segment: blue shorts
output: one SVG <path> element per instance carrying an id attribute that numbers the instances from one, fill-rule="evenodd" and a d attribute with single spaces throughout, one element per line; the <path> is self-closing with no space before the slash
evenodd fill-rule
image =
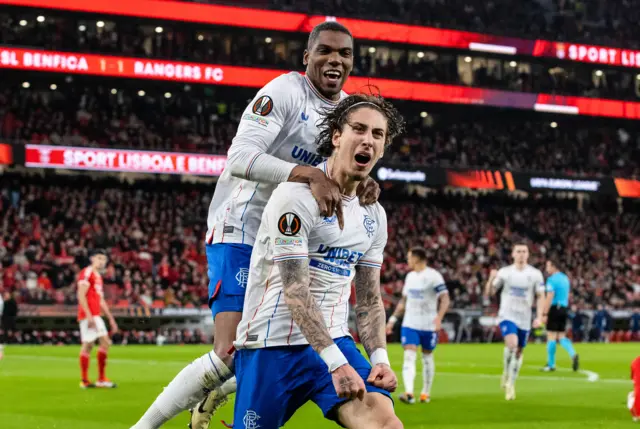
<path id="1" fill-rule="evenodd" d="M 518 338 L 518 348 L 526 348 L 529 332 L 528 330 L 523 330 L 517 327 L 515 323 L 511 321 L 506 320 L 499 323 L 499 325 L 503 338 L 511 334 L 516 334 Z"/>
<path id="2" fill-rule="evenodd" d="M 217 243 L 206 246 L 206 254 L 208 263 L 209 291 L 209 299 L 208 303 L 214 319 L 219 312 L 242 312 L 249 270 L 252 246 L 232 243 Z"/>
<path id="3" fill-rule="evenodd" d="M 423 350 L 432 351 L 436 348 L 438 340 L 438 334 L 434 331 L 424 331 L 412 329 L 413 328 L 401 327 L 401 342 L 403 346 L 410 345 L 421 346 Z"/>
<path id="4" fill-rule="evenodd" d="M 277 429 L 284 425 L 298 409 L 311 399 L 321 410 L 326 418 L 337 421 L 339 406 L 349 400 L 338 397 L 326 364 L 309 345 L 301 346 L 273 347 L 257 349 L 242 349 L 235 352 L 235 368 L 237 384 L 234 413 L 234 422 L 248 428 Z M 357 371 L 364 381 L 368 392 L 378 392 L 392 399 L 390 393 L 366 382 L 371 370 L 371 364 L 360 352 L 349 336 L 334 340 L 353 368 Z"/>

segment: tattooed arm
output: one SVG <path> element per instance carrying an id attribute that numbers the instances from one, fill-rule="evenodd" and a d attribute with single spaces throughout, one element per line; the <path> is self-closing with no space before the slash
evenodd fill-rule
<path id="1" fill-rule="evenodd" d="M 370 357 L 377 349 L 386 349 L 386 344 L 385 321 L 386 317 L 381 296 L 380 281 L 380 269 L 357 265 L 355 279 L 356 307 L 356 321 L 359 337 L 367 353 Z"/>
<path id="2" fill-rule="evenodd" d="M 309 264 L 308 259 L 295 259 L 291 260 L 287 260 L 277 263 L 283 283 L 284 289 L 284 296 L 285 302 L 291 312 L 293 319 L 309 343 L 316 352 L 320 353 L 325 349 L 334 343 L 325 324 L 324 319 L 316 302 L 309 289 Z"/>
<path id="3" fill-rule="evenodd" d="M 361 342 L 370 358 L 373 367 L 366 381 L 380 388 L 393 392 L 397 386 L 397 379 L 390 366 L 386 348 L 385 315 L 384 307 L 382 302 L 380 286 L 380 269 L 363 266 L 357 266 L 355 280 L 356 302 L 356 323 Z"/>

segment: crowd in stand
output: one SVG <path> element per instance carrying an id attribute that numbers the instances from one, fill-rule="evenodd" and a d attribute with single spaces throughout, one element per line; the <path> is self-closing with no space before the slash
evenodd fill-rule
<path id="1" fill-rule="evenodd" d="M 111 336 L 112 341 L 114 345 L 136 345 L 140 344 L 149 345 L 192 344 L 210 344 L 209 337 L 200 330 L 178 329 L 174 328 L 170 329 L 146 330 L 123 330 Z M 8 344 L 45 345 L 63 345 L 80 344 L 80 334 L 78 330 L 17 330 L 7 336 Z"/>
<path id="2" fill-rule="evenodd" d="M 89 20 L 56 14 L 44 17 L 44 22 L 39 22 L 35 13 L 0 14 L 0 34 L 5 45 L 26 46 L 51 50 L 96 53 L 245 66 L 261 66 L 286 70 L 303 70 L 302 56 L 307 44 L 303 33 L 279 35 L 256 31 L 248 32 L 235 29 L 209 28 L 167 22 L 161 25 L 127 20 L 103 20 L 99 17 Z M 406 48 L 356 40 L 353 75 L 360 76 L 393 78 L 435 83 L 472 86 L 515 91 L 636 100 L 640 97 L 640 90 L 636 75 L 632 70 L 605 69 L 584 64 L 556 64 L 527 60 L 516 62 L 512 58 L 490 59 L 479 55 L 469 56 L 469 52 L 435 52 L 429 48 L 417 46 Z"/>
<path id="3" fill-rule="evenodd" d="M 196 152 L 212 154 L 225 154 L 235 133 L 238 121 L 248 100 L 233 101 L 215 100 L 193 90 L 187 92 L 181 89 L 166 96 L 161 92 L 148 92 L 142 97 L 136 91 L 120 88 L 113 92 L 109 86 L 74 83 L 60 86 L 55 92 L 43 85 L 37 90 L 35 82 L 27 89 L 16 85 L 0 92 L 0 139 L 25 143 Z M 512 170 L 562 173 L 576 176 L 593 175 L 640 176 L 640 136 L 632 124 L 626 125 L 586 122 L 577 125 L 566 123 L 556 124 L 515 115 L 508 120 L 484 117 L 432 113 L 423 119 L 414 108 L 407 108 L 408 132 L 394 142 L 383 159 L 388 163 L 463 168 L 507 168 Z"/>
<path id="4" fill-rule="evenodd" d="M 69 180 L 21 176 L 2 188 L 0 202 L 0 259 L 2 263 L 1 289 L 18 292 L 21 302 L 75 304 L 75 275 L 87 262 L 87 250 L 96 247 L 108 248 L 110 259 L 104 275 L 106 296 L 113 305 L 152 307 L 207 307 L 207 280 L 204 238 L 210 189 L 173 183 L 138 183 L 133 187 L 115 182 Z M 449 285 L 455 308 L 478 308 L 481 304 L 481 289 L 490 269 L 509 264 L 511 246 L 514 241 L 523 239 L 530 243 L 532 264 L 541 268 L 547 254 L 559 255 L 573 282 L 573 302 L 587 309 L 601 302 L 619 309 L 640 302 L 640 238 L 637 205 L 627 208 L 628 213 L 618 214 L 611 202 L 596 207 L 584 202 L 584 211 L 577 211 L 576 200 L 540 199 L 521 199 L 499 194 L 478 197 L 437 193 L 423 196 L 399 196 L 397 200 L 383 200 L 389 219 L 389 236 L 382 273 L 385 301 L 390 307 L 399 295 L 406 272 L 405 255 L 409 246 L 422 245 L 428 250 L 430 264 L 443 273 Z M 397 193 L 388 191 L 387 198 Z"/>

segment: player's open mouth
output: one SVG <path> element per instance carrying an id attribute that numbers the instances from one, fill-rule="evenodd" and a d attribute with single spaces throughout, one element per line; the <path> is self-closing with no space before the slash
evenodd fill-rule
<path id="1" fill-rule="evenodd" d="M 324 73 L 324 75 L 329 81 L 334 82 L 338 82 L 343 74 L 339 71 L 335 70 L 329 70 Z"/>
<path id="2" fill-rule="evenodd" d="M 357 165 L 362 167 L 367 166 L 371 159 L 371 155 L 367 153 L 359 153 L 355 155 L 355 160 Z"/>

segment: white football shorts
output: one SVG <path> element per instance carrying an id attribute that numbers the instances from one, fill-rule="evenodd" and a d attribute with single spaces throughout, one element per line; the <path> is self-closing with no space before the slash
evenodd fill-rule
<path id="1" fill-rule="evenodd" d="M 88 319 L 81 320 L 79 323 L 80 327 L 80 337 L 82 343 L 93 343 L 99 338 L 104 336 L 108 336 L 108 331 L 104 321 L 101 316 L 92 316 L 95 323 L 95 328 L 89 328 L 88 323 Z"/>

